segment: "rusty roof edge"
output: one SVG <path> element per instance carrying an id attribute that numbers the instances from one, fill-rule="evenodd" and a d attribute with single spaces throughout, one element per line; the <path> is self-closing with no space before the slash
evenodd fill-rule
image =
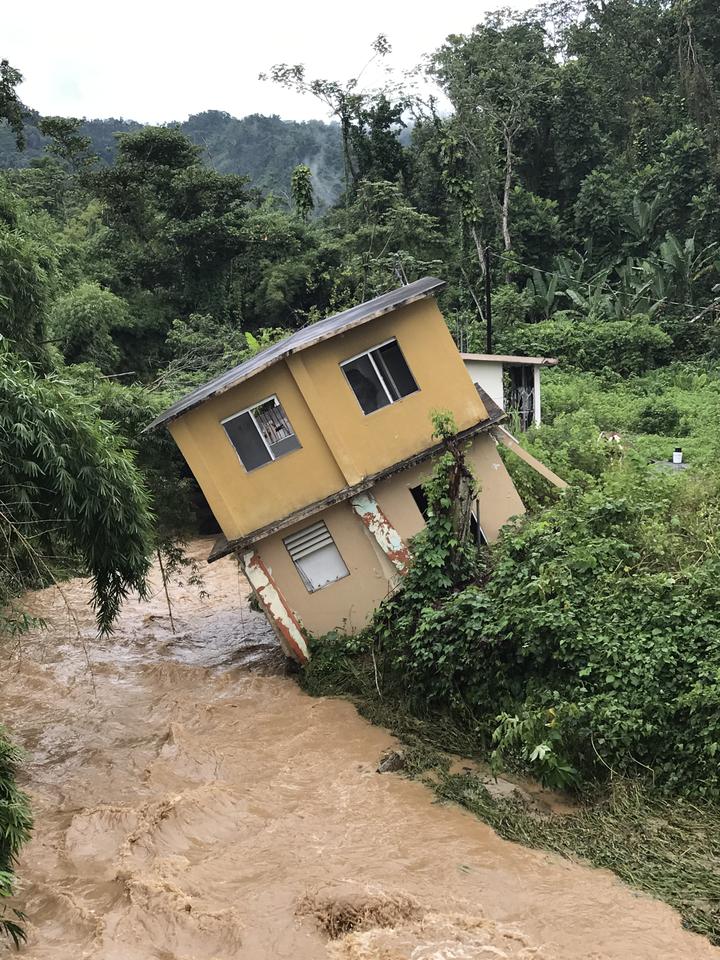
<path id="1" fill-rule="evenodd" d="M 444 449 L 444 443 L 440 442 L 367 477 L 358 483 L 341 489 L 330 495 L 288 515 L 282 519 L 260 527 L 246 535 L 229 541 L 223 536 L 219 537 L 207 558 L 209 564 L 231 553 L 249 548 L 256 542 L 282 530 L 325 509 L 343 502 L 371 488 L 379 482 L 431 458 Z M 485 432 L 507 419 L 507 414 L 501 411 L 457 433 L 457 438 L 461 440 L 468 439 Z"/>
<path id="2" fill-rule="evenodd" d="M 412 304 L 437 295 L 447 286 L 447 282 L 436 278 L 422 278 L 434 281 L 431 287 L 415 291 L 407 298 L 381 306 L 367 314 L 354 319 L 341 326 L 329 330 L 310 342 L 291 346 L 284 352 L 267 360 L 246 376 L 241 376 L 225 384 L 218 384 L 217 389 L 182 406 L 185 400 L 179 400 L 155 419 L 143 429 L 142 433 L 150 432 L 160 425 L 166 425 L 200 406 L 208 400 L 216 397 L 263 372 L 272 366 L 295 354 L 307 349 L 335 336 L 341 335 L 357 327 Z M 205 384 L 197 390 L 205 389 L 209 384 Z M 190 400 L 194 391 L 185 399 Z M 225 371 L 221 376 L 226 376 L 229 371 Z"/>

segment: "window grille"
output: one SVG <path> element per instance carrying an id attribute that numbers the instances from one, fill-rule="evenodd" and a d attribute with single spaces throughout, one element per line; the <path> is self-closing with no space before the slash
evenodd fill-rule
<path id="1" fill-rule="evenodd" d="M 285 412 L 277 397 L 273 396 L 223 421 L 223 426 L 245 469 L 249 471 L 277 459 L 284 454 L 301 447 Z"/>

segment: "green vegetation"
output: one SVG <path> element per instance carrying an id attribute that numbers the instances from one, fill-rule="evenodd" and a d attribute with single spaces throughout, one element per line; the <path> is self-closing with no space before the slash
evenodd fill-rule
<path id="1" fill-rule="evenodd" d="M 32 822 L 27 796 L 17 788 L 15 779 L 16 769 L 22 758 L 20 751 L 8 741 L 4 728 L 0 728 L 0 932 L 11 938 L 17 948 L 26 937 L 21 922 L 24 918 L 22 912 L 16 909 L 10 910 L 3 904 L 3 900 L 11 896 L 14 888 L 14 865 L 20 848 L 29 838 Z"/>
<path id="2" fill-rule="evenodd" d="M 0 338 L 0 630 L 8 634 L 30 626 L 19 599 L 24 589 L 77 572 L 93 578 L 98 629 L 108 631 L 127 592 L 142 591 L 150 556 L 158 552 L 169 575 L 184 564 L 182 545 L 208 509 L 168 435 L 142 433 L 144 426 L 182 393 L 294 329 L 424 274 L 438 274 L 449 282 L 440 302 L 452 331 L 469 350 L 484 348 L 483 284 L 489 252 L 496 350 L 558 356 L 561 366 L 544 374 L 544 423 L 522 442 L 572 485 L 561 497 L 520 462 L 507 458 L 530 515 L 480 555 L 462 537 L 468 479 L 448 422 L 436 424 L 449 449 L 429 494 L 435 520 L 415 545 L 414 571 L 361 638 L 324 640 L 304 680 L 310 690 L 348 694 L 415 743 L 418 772 L 436 760 L 424 743 L 531 773 L 544 782 L 606 797 L 571 819 L 540 824 L 486 796 L 478 785 L 443 773 L 436 789 L 474 809 L 508 836 L 589 858 L 679 906 L 693 927 L 718 937 L 715 849 L 699 832 L 715 828 L 719 795 L 718 579 L 720 336 L 720 26 L 711 0 L 557 0 L 528 11 L 492 13 L 469 34 L 441 38 L 426 67 L 453 107 L 445 116 L 401 82 L 368 91 L 356 80 L 315 78 L 301 65 L 269 65 L 268 80 L 319 99 L 330 121 L 300 124 L 207 111 L 178 126 L 146 127 L 127 121 L 42 117 L 19 103 L 19 71 L 0 60 Z M 11 889 L 13 856 L 30 826 L 23 813 L 0 867 L 3 896 Z M 692 469 L 676 476 L 650 466 L 680 445 Z M 13 798 L 16 756 L 3 738 L 0 791 Z M 381 34 L 371 53 L 391 63 L 390 44 Z M 657 823 L 676 838 L 663 852 Z"/>
<path id="3" fill-rule="evenodd" d="M 720 729 L 718 723 L 720 656 L 718 585 L 720 494 L 715 473 L 700 472 L 686 479 L 654 472 L 632 455 L 613 455 L 597 477 L 588 474 L 553 504 L 505 531 L 499 543 L 481 553 L 460 535 L 456 496 L 450 495 L 458 450 L 451 447 L 426 489 L 430 520 L 413 545 L 413 564 L 399 592 L 381 606 L 368 628 L 357 637 L 333 636 L 318 639 L 301 682 L 309 693 L 350 697 L 369 720 L 389 728 L 406 744 L 406 774 L 423 780 L 442 799 L 460 803 L 492 825 L 502 836 L 611 869 L 623 879 L 679 908 L 688 927 L 720 943 L 718 871 L 720 851 L 714 839 L 718 823 Z M 451 773 L 449 754 L 482 760 L 493 771 L 529 775 L 546 786 L 576 794 L 579 812 L 563 817 L 540 817 L 519 798 L 495 798 L 476 772 Z"/>
<path id="4" fill-rule="evenodd" d="M 204 161 L 219 173 L 246 176 L 264 193 L 272 193 L 285 200 L 289 197 L 290 172 L 298 165 L 307 165 L 313 172 L 320 208 L 326 209 L 339 199 L 342 182 L 341 140 L 338 125 L 315 120 L 303 122 L 285 121 L 276 116 L 253 115 L 238 119 L 223 111 L 209 110 L 191 116 L 176 126 L 190 141 L 201 149 Z M 21 149 L 16 144 L 12 128 L 0 125 L 0 168 L 28 168 L 42 160 L 49 141 L 48 121 L 64 118 L 44 118 L 32 110 L 25 116 L 24 133 L 25 148 Z M 79 133 L 88 139 L 91 152 L 105 164 L 113 164 L 117 154 L 117 133 L 138 133 L 144 126 L 134 121 L 110 118 L 78 121 Z"/>

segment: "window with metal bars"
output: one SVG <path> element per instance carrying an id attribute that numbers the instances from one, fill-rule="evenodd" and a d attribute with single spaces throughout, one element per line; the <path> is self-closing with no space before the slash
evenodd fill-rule
<path id="1" fill-rule="evenodd" d="M 349 572 L 324 521 L 319 521 L 285 538 L 283 542 L 308 592 L 314 592 L 349 575 Z"/>
<path id="2" fill-rule="evenodd" d="M 341 363 L 341 367 L 363 411 L 367 415 L 419 390 L 396 339 L 392 339 Z"/>
<path id="3" fill-rule="evenodd" d="M 282 406 L 275 395 L 222 421 L 223 426 L 243 465 L 248 472 L 276 459 L 285 454 L 300 448 L 300 444 Z"/>

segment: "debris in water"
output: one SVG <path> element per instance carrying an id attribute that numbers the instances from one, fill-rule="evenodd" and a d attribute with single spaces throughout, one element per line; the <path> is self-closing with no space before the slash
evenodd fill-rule
<path id="1" fill-rule="evenodd" d="M 354 932 L 332 944 L 328 950 L 328 955 L 336 960 L 553 960 L 553 954 L 529 944 L 525 937 L 514 930 L 487 919 L 458 914 L 428 913 L 422 918 L 382 928 L 377 927 L 363 932 Z"/>
<path id="2" fill-rule="evenodd" d="M 377 773 L 382 773 L 395 772 L 404 769 L 405 765 L 405 756 L 403 752 L 398 750 L 390 749 L 383 754 L 377 768 Z"/>
<path id="3" fill-rule="evenodd" d="M 423 913 L 418 903 L 413 899 L 403 894 L 371 894 L 360 892 L 337 895 L 307 895 L 298 902 L 297 915 L 303 917 L 312 917 L 332 940 L 336 940 L 351 932 L 370 930 L 376 928 L 394 927 L 403 922 L 420 918 Z"/>

